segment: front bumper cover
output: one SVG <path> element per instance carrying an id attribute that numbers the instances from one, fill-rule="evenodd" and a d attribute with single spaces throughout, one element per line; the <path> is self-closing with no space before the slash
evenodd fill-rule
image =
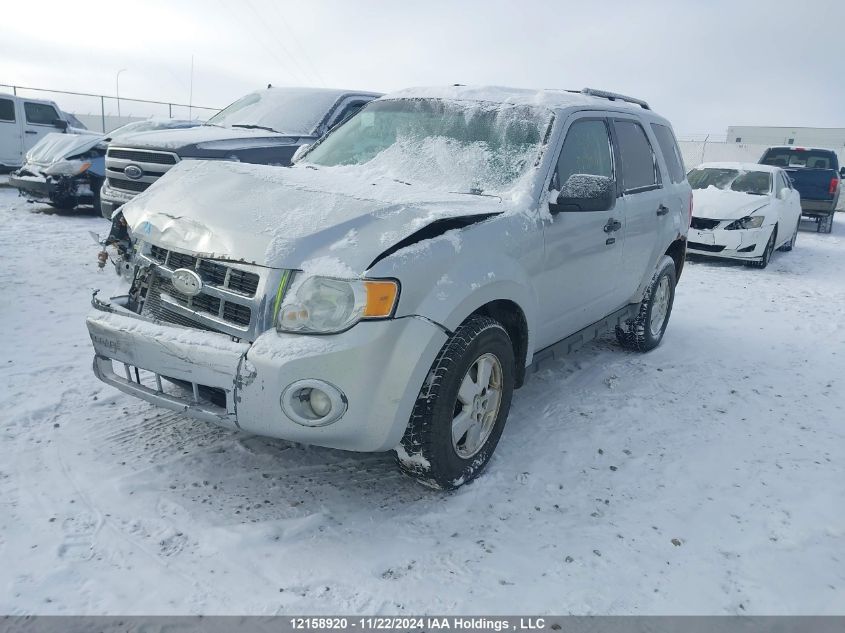
<path id="1" fill-rule="evenodd" d="M 762 258 L 768 240 L 773 229 L 772 225 L 765 225 L 755 229 L 748 229 L 726 230 L 717 228 L 712 230 L 701 230 L 690 227 L 687 239 L 687 252 L 692 254 L 743 260 L 753 260 Z"/>
<path id="2" fill-rule="evenodd" d="M 226 335 L 149 322 L 116 306 L 98 302 L 86 321 L 95 351 L 94 372 L 102 380 L 120 390 L 157 405 L 230 428 L 293 441 L 354 451 L 384 451 L 398 445 L 423 382 L 437 353 L 448 338 L 444 330 L 426 319 L 415 317 L 361 323 L 341 335 L 311 336 L 265 332 L 253 344 L 234 342 Z M 289 384 L 305 378 L 323 380 L 337 386 L 347 397 L 348 409 L 336 422 L 322 427 L 305 427 L 291 420 L 281 411 L 280 396 Z M 210 390 L 225 396 L 225 404 L 202 397 Z M 165 377 L 190 385 L 188 389 L 175 389 L 166 383 Z"/>

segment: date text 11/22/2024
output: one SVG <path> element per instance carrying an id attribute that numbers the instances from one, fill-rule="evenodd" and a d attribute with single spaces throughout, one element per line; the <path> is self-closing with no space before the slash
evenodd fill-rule
<path id="1" fill-rule="evenodd" d="M 398 617 L 361 617 L 357 618 L 335 617 L 296 617 L 289 619 L 292 630 L 305 630 L 316 631 L 357 629 L 364 631 L 378 630 L 397 631 L 420 631 L 443 630 L 474 631 L 493 631 L 497 632 L 509 630 L 538 631 L 547 629 L 545 618 L 520 617 L 516 618 L 452 617 L 415 617 L 402 616 Z M 560 625 L 551 625 L 550 629 L 560 629 Z"/>

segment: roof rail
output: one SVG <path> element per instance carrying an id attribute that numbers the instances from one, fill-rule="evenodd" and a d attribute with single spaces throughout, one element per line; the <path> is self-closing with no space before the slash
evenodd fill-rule
<path id="1" fill-rule="evenodd" d="M 638 105 L 647 110 L 651 109 L 649 105 L 646 101 L 624 95 L 618 93 L 610 92 L 586 87 L 579 91 L 583 94 L 596 97 L 606 98 L 612 101 L 615 100 L 619 100 Z"/>

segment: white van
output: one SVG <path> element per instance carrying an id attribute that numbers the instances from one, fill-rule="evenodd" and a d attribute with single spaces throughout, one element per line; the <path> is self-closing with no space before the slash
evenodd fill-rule
<path id="1" fill-rule="evenodd" d="M 25 98 L 14 95 L 0 93 L 0 168 L 20 167 L 23 163 L 25 154 L 43 137 L 50 133 L 68 131 L 69 123 L 67 116 L 51 101 Z"/>

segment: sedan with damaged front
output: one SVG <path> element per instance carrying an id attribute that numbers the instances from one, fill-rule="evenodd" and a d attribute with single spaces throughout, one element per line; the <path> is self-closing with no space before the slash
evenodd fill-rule
<path id="1" fill-rule="evenodd" d="M 742 261 L 753 267 L 766 268 L 775 250 L 792 251 L 796 242 L 801 214 L 800 194 L 795 190 L 786 172 L 779 167 L 748 163 L 714 162 L 703 164 L 689 172 L 688 177 L 694 193 L 694 210 L 689 231 L 688 254 L 732 259 Z"/>
<path id="2" fill-rule="evenodd" d="M 671 125 L 643 101 L 605 92 L 456 87 L 405 90 L 377 100 L 297 157 L 292 168 L 219 161 L 181 161 L 117 213 L 113 242 L 125 244 L 118 288 L 105 297 L 96 294 L 87 324 L 95 351 L 94 372 L 104 382 L 149 402 L 237 430 L 345 450 L 394 452 L 400 470 L 435 488 L 452 489 L 476 477 L 487 464 L 504 429 L 514 390 L 524 383 L 527 367 L 567 352 L 610 330 L 627 349 L 646 351 L 658 346 L 666 329 L 684 260 L 691 194 Z"/>

